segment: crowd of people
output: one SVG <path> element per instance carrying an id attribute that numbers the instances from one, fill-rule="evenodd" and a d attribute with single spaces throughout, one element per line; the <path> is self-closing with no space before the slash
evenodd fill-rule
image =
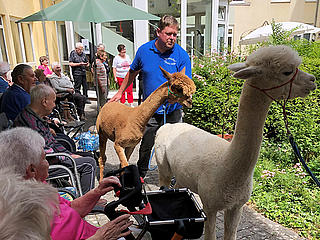
<path id="1" fill-rule="evenodd" d="M 4 211 L 6 205 L 15 204 L 19 199 L 28 198 L 29 200 L 20 204 L 23 209 L 27 209 L 31 204 L 34 210 L 30 223 L 27 227 L 30 231 L 20 231 L 19 239 L 116 239 L 130 234 L 128 227 L 132 224 L 127 213 L 109 222 L 100 228 L 94 227 L 83 219 L 92 209 L 104 194 L 114 189 L 114 186 L 121 186 L 119 179 L 115 177 L 104 178 L 95 189 L 96 167 L 96 160 L 88 153 L 71 151 L 57 141 L 57 132 L 51 127 L 57 123 L 49 117 L 58 102 L 65 100 L 74 102 L 81 120 L 85 120 L 85 104 L 90 102 L 88 98 L 88 86 L 86 76 L 88 70 L 96 74 L 100 98 L 98 104 L 102 107 L 108 100 L 108 91 L 110 83 L 109 75 L 110 69 L 104 44 L 97 45 L 96 60 L 89 69 L 90 61 L 84 52 L 82 43 L 77 43 L 74 50 L 70 53 L 69 62 L 72 72 L 72 79 L 63 73 L 61 64 L 57 62 L 52 63 L 50 70 L 49 59 L 45 56 L 39 57 L 40 64 L 36 70 L 26 64 L 18 64 L 11 72 L 9 63 L 0 62 L 0 114 L 4 114 L 10 120 L 14 122 L 14 128 L 0 132 L 0 195 L 10 191 L 18 195 L 10 199 L 0 198 L 0 208 L 2 219 L 0 219 L 0 240 L 4 232 L 7 239 L 17 233 L 11 231 L 19 226 L 6 226 L 5 217 L 17 218 L 18 222 L 23 220 L 21 216 L 22 212 L 14 216 L 13 210 Z M 113 59 L 112 68 L 114 77 L 119 86 L 119 91 L 108 101 L 128 101 L 129 105 L 133 106 L 133 100 L 132 85 L 135 78 L 139 73 L 144 101 L 151 93 L 167 80 L 161 72 L 159 66 L 171 73 L 186 69 L 186 75 L 191 78 L 191 64 L 188 54 L 176 42 L 179 26 L 177 21 L 174 17 L 166 15 L 161 18 L 156 33 L 156 39 L 142 45 L 138 50 L 132 62 L 123 44 L 119 44 L 117 48 L 119 54 Z M 58 163 L 73 169 L 69 157 L 61 157 L 46 158 L 47 153 L 67 153 L 75 159 L 77 169 L 80 174 L 81 187 L 84 195 L 70 202 L 58 196 L 57 191 L 45 183 L 49 174 L 48 165 Z M 145 177 L 148 170 L 148 163 L 156 132 L 163 123 L 166 112 L 166 122 L 173 123 L 182 121 L 182 106 L 178 103 L 171 105 L 167 103 L 160 107 L 149 121 L 144 134 L 139 151 L 138 169 L 141 177 Z M 34 200 L 28 197 L 28 193 L 41 194 L 47 191 L 47 195 Z M 54 176 L 60 174 L 58 170 L 50 170 L 50 175 Z M 9 184 L 13 185 L 10 190 L 2 186 Z M 12 184 L 8 181 L 1 175 L 8 176 L 11 180 Z M 24 187 L 25 191 L 20 191 L 20 185 Z M 32 205 L 32 201 L 36 201 L 38 205 Z M 67 114 L 64 120 L 69 120 Z M 66 134 L 64 138 L 69 139 Z"/>

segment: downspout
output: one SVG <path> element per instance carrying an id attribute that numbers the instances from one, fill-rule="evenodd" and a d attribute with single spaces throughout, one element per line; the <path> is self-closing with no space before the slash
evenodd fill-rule
<path id="1" fill-rule="evenodd" d="M 48 58 L 49 59 L 48 47 L 47 38 L 45 23 L 46 22 L 42 20 L 42 24 L 44 36 L 45 46 L 46 55 Z M 40 4 L 40 9 L 43 10 L 43 4 L 42 0 L 39 0 Z"/>
<path id="2" fill-rule="evenodd" d="M 316 28 L 318 15 L 319 3 L 320 1 L 318 0 L 317 0 L 316 5 L 316 9 L 315 16 L 314 25 Z"/>

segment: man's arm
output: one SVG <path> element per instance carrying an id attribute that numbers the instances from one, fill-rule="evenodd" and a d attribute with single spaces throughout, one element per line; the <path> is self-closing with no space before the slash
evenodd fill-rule
<path id="1" fill-rule="evenodd" d="M 89 65 L 86 63 L 81 62 L 79 63 L 69 62 L 69 65 L 72 67 L 80 66 L 85 65 Z"/>
<path id="2" fill-rule="evenodd" d="M 121 99 L 122 94 L 127 88 L 132 83 L 139 72 L 140 71 L 134 71 L 130 69 L 126 75 L 122 84 L 118 91 L 109 101 L 109 102 L 113 102 L 118 101 Z"/>
<path id="3" fill-rule="evenodd" d="M 60 87 L 58 82 L 54 77 L 50 77 L 49 80 L 53 88 L 54 89 L 58 92 L 65 91 L 67 91 L 68 88 Z"/>

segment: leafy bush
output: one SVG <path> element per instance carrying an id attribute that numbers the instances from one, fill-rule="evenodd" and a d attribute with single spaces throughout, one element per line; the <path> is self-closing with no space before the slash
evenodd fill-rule
<path id="1" fill-rule="evenodd" d="M 194 60 L 193 79 L 197 87 L 196 94 L 193 95 L 193 108 L 185 110 L 185 114 L 184 121 L 192 124 L 207 131 L 215 134 L 232 133 L 235 125 L 236 117 L 236 113 L 238 105 L 238 100 L 241 91 L 242 81 L 239 80 L 232 77 L 230 70 L 226 67 L 237 60 L 237 58 L 234 54 L 230 54 L 224 57 L 220 56 L 216 53 L 211 56 L 207 56 L 200 58 L 195 58 Z"/>
<path id="2" fill-rule="evenodd" d="M 299 231 L 301 235 L 310 239 L 320 239 L 320 207 L 319 203 L 320 199 L 320 192 L 319 188 L 314 188 L 314 185 L 299 164 L 287 164 L 277 163 L 270 161 L 270 157 L 282 159 L 290 156 L 291 152 L 288 146 L 279 146 L 276 144 L 265 143 L 262 148 L 260 158 L 254 172 L 254 189 L 250 201 L 258 211 L 263 213 L 267 217 L 285 226 Z"/>

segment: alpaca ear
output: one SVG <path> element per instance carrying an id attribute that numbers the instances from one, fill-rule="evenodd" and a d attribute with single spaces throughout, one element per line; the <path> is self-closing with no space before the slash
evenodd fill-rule
<path id="1" fill-rule="evenodd" d="M 262 73 L 261 69 L 257 68 L 259 67 L 254 66 L 250 66 L 235 72 L 233 76 L 236 78 L 243 79 L 247 79 L 251 77 L 253 77 L 257 75 Z"/>
<path id="2" fill-rule="evenodd" d="M 159 67 L 161 70 L 165 78 L 169 81 L 171 80 L 171 78 L 172 74 L 171 74 L 165 70 L 160 66 Z"/>
<path id="3" fill-rule="evenodd" d="M 241 63 L 235 63 L 228 66 L 228 70 L 229 69 L 232 71 L 236 72 L 240 70 L 245 68 L 246 66 L 247 65 L 243 62 Z"/>
<path id="4" fill-rule="evenodd" d="M 179 72 L 185 75 L 185 67 Z"/>

